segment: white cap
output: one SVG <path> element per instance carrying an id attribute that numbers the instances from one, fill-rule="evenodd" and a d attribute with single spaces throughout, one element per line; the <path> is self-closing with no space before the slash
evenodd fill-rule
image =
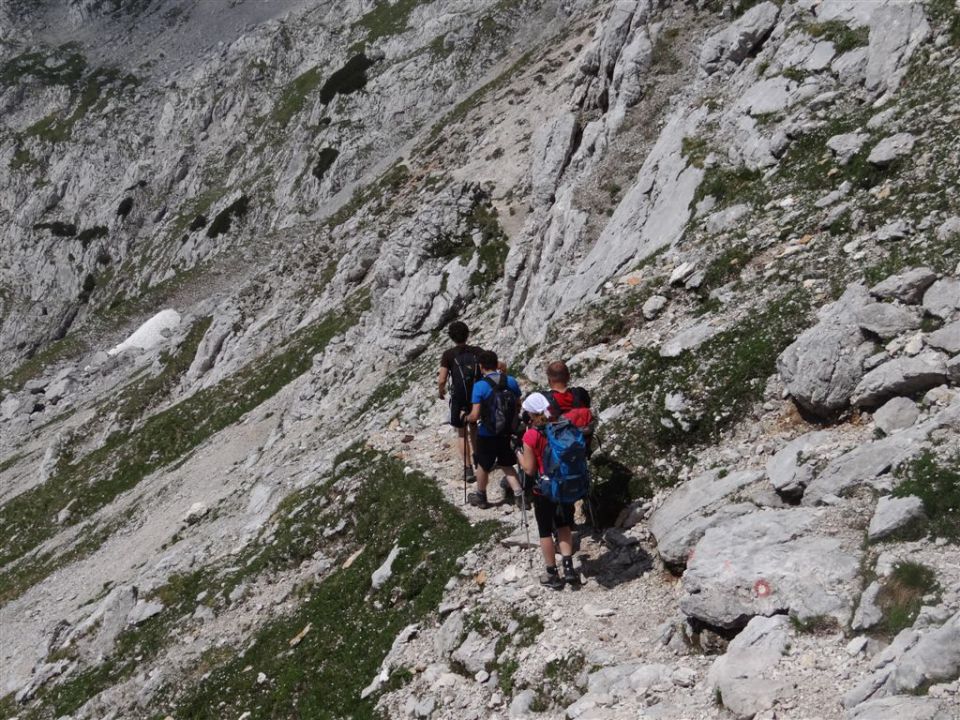
<path id="1" fill-rule="evenodd" d="M 522 403 L 522 409 L 528 413 L 549 415 L 550 403 L 542 393 L 536 392 L 528 396 Z"/>

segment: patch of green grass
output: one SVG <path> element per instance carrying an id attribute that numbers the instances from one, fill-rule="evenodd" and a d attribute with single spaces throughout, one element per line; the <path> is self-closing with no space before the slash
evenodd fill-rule
<path id="1" fill-rule="evenodd" d="M 573 685 L 582 671 L 586 666 L 586 659 L 582 652 L 575 651 L 571 653 L 550 661 L 546 665 L 544 671 L 544 677 L 557 685 L 565 684 Z"/>
<path id="2" fill-rule="evenodd" d="M 916 496 L 921 499 L 929 523 L 928 528 L 936 536 L 945 538 L 954 543 L 960 542 L 960 452 L 949 458 L 940 458 L 934 453 L 928 450 L 898 470 L 900 480 L 893 493 L 896 497 Z"/>
<path id="3" fill-rule="evenodd" d="M 359 19 L 355 26 L 365 31 L 365 42 L 372 43 L 382 38 L 401 34 L 407 30 L 410 16 L 413 10 L 420 5 L 425 4 L 426 0 L 397 0 L 393 3 L 389 0 L 377 0 L 373 8 Z"/>
<path id="4" fill-rule="evenodd" d="M 54 364 L 70 358 L 77 358 L 86 346 L 75 337 L 67 337 L 51 343 L 44 348 L 32 354 L 18 366 L 0 378 L 0 391 L 6 390 L 15 391 L 19 390 L 29 381 L 42 375 L 46 368 Z"/>
<path id="5" fill-rule="evenodd" d="M 332 74 L 320 89 L 320 99 L 323 104 L 328 104 L 337 95 L 348 95 L 363 89 L 366 85 L 368 79 L 366 72 L 375 62 L 362 53 L 358 53 L 350 58 L 344 66 Z"/>
<path id="6" fill-rule="evenodd" d="M 689 164 L 694 167 L 702 169 L 704 166 L 704 162 L 711 150 L 707 138 L 703 137 L 683 137 L 681 147 L 682 156 L 687 158 Z"/>
<path id="7" fill-rule="evenodd" d="M 782 71 L 783 76 L 798 83 L 803 83 L 805 79 L 809 76 L 808 72 L 800 69 L 791 67 L 792 68 L 787 68 Z"/>
<path id="8" fill-rule="evenodd" d="M 815 38 L 832 42 L 837 53 L 844 53 L 857 48 L 867 46 L 869 42 L 869 28 L 865 26 L 853 28 L 843 21 L 834 20 L 821 23 L 810 23 L 805 26 L 806 31 Z"/>
<path id="9" fill-rule="evenodd" d="M 150 473 L 182 457 L 219 431 L 235 423 L 247 412 L 259 406 L 312 367 L 312 359 L 336 335 L 351 327 L 369 307 L 368 294 L 349 299 L 342 311 L 332 313 L 295 333 L 280 348 L 251 363 L 213 387 L 205 388 L 183 401 L 152 416 L 134 430 L 112 434 L 103 445 L 74 464 L 61 465 L 49 481 L 13 498 L 0 509 L 0 565 L 14 562 L 60 529 L 54 519 L 58 511 L 72 501 L 70 523 L 77 523 L 112 501 L 117 495 L 134 487 Z"/>
<path id="10" fill-rule="evenodd" d="M 455 557 L 492 535 L 490 523 L 472 527 L 456 509 L 445 502 L 434 481 L 418 473 L 405 475 L 401 463 L 367 451 L 358 458 L 364 483 L 357 494 L 355 538 L 366 546 L 351 567 L 337 570 L 312 589 L 295 613 L 268 623 L 257 632 L 242 655 L 221 666 L 175 702 L 174 716 L 200 720 L 234 716 L 255 707 L 266 717 L 376 718 L 375 697 L 360 700 L 360 691 L 376 673 L 399 630 L 431 612 L 441 599 L 445 582 L 456 573 Z M 397 542 L 403 549 L 394 564 L 390 582 L 378 592 L 370 591 L 370 576 Z M 250 664 L 271 679 L 262 685 L 253 682 L 242 669 Z M 288 641 L 310 622 L 314 628 L 295 649 Z"/>
<path id="11" fill-rule="evenodd" d="M 0 463 L 0 474 L 15 466 L 19 461 L 25 457 L 25 454 L 21 453 L 15 453 L 1 462 Z"/>
<path id="12" fill-rule="evenodd" d="M 706 269 L 703 281 L 698 289 L 699 294 L 705 299 L 709 292 L 726 284 L 739 277 L 744 268 L 754 256 L 754 249 L 748 244 L 738 244 L 725 249 L 709 263 Z"/>
<path id="13" fill-rule="evenodd" d="M 375 201 L 379 201 L 381 207 L 386 205 L 389 196 L 397 191 L 406 183 L 410 176 L 409 169 L 404 163 L 398 161 L 373 183 L 363 188 L 357 188 L 350 201 L 346 203 L 327 219 L 327 225 L 332 228 L 341 225 L 351 218 L 362 208 Z"/>
<path id="14" fill-rule="evenodd" d="M 281 130 L 286 129 L 292 119 L 302 111 L 309 95 L 319 87 L 322 79 L 320 68 L 315 66 L 309 69 L 285 85 L 281 91 L 280 96 L 274 105 L 269 118 L 271 124 Z"/>
<path id="15" fill-rule="evenodd" d="M 927 7 L 929 15 L 934 22 L 944 28 L 947 37 L 951 45 L 955 47 L 960 46 L 960 12 L 954 0 L 928 0 Z"/>
<path id="16" fill-rule="evenodd" d="M 711 196 L 716 199 L 718 207 L 747 202 L 755 204 L 762 204 L 765 200 L 767 189 L 762 177 L 762 172 L 758 170 L 751 170 L 743 166 L 733 168 L 717 166 L 713 166 L 706 169 L 703 180 L 696 191 L 690 207 L 694 208 L 705 198 Z"/>
<path id="17" fill-rule="evenodd" d="M 908 561 L 896 563 L 890 576 L 884 580 L 876 602 L 883 612 L 883 619 L 878 627 L 879 632 L 888 637 L 893 637 L 902 630 L 911 626 L 915 620 L 923 603 L 922 598 L 926 595 L 939 592 L 939 587 L 934 570 L 919 563 Z"/>
<path id="18" fill-rule="evenodd" d="M 603 453 L 608 456 L 621 486 L 626 482 L 638 488 L 659 486 L 673 477 L 670 467 L 682 464 L 686 453 L 698 446 L 715 440 L 725 429 L 742 420 L 761 397 L 768 377 L 775 372 L 775 359 L 807 325 L 809 308 L 806 294 L 793 291 L 765 307 L 752 312 L 737 325 L 716 335 L 695 349 L 673 358 L 663 358 L 657 349 L 642 347 L 631 354 L 627 362 L 617 365 L 604 380 L 604 389 L 597 393 L 599 406 L 610 406 L 628 400 L 629 406 L 621 417 L 608 424 L 604 436 Z M 690 428 L 683 430 L 663 405 L 667 393 L 680 391 L 687 399 L 689 408 L 686 418 Z"/>
<path id="19" fill-rule="evenodd" d="M 29 170 L 39 166 L 39 161 L 33 157 L 29 150 L 21 147 L 16 150 L 9 164 L 10 170 L 14 172 L 25 169 Z"/>

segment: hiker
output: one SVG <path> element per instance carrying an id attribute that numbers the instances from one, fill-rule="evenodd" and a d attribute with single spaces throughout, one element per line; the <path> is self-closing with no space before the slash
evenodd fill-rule
<path id="1" fill-rule="evenodd" d="M 591 408 L 591 399 L 588 391 L 581 387 L 569 387 L 571 376 L 568 366 L 562 361 L 555 361 L 548 364 L 546 368 L 546 373 L 550 389 L 542 394 L 550 404 L 551 414 L 554 419 L 563 417 L 569 420 L 580 429 L 585 438 L 588 458 L 592 453 L 595 425 L 594 418 Z"/>
<path id="2" fill-rule="evenodd" d="M 479 423 L 474 455 L 477 489 L 467 497 L 470 504 L 482 509 L 490 507 L 487 498 L 487 488 L 490 474 L 495 467 L 502 470 L 510 488 L 517 497 L 518 503 L 522 502 L 520 482 L 514 465 L 515 457 L 511 444 L 511 439 L 519 420 L 519 401 L 521 391 L 516 379 L 501 371 L 496 353 L 484 350 L 478 356 L 482 377 L 473 386 L 471 413 L 465 418 L 468 423 Z"/>
<path id="3" fill-rule="evenodd" d="M 466 324 L 460 321 L 454 321 L 448 327 L 448 334 L 455 345 L 444 352 L 441 357 L 438 378 L 438 390 L 440 399 L 445 399 L 448 383 L 450 387 L 449 405 L 450 409 L 449 424 L 457 430 L 458 435 L 457 444 L 460 461 L 463 465 L 464 475 L 468 482 L 474 482 L 475 475 L 472 463 L 467 459 L 471 457 L 471 448 L 476 448 L 477 426 L 465 423 L 465 417 L 470 411 L 474 384 L 480 376 L 479 356 L 483 351 L 480 347 L 467 344 L 470 332 Z"/>
<path id="4" fill-rule="evenodd" d="M 538 479 L 533 483 L 533 504 L 541 551 L 546 567 L 540 579 L 542 585 L 561 590 L 567 583 L 577 589 L 582 583 L 580 575 L 574 568 L 572 529 L 574 522 L 574 502 L 585 495 L 589 488 L 589 477 L 586 467 L 585 449 L 583 436 L 569 421 L 553 415 L 550 402 L 543 393 L 533 393 L 524 400 L 522 407 L 529 417 L 529 426 L 522 438 L 522 449 L 518 451 L 519 465 L 529 477 Z M 571 487 L 573 500 L 565 502 L 560 499 L 552 499 L 549 494 L 557 489 L 551 487 L 545 462 L 550 461 L 551 443 L 549 436 L 553 435 L 555 442 L 564 435 L 566 430 L 580 446 L 572 448 L 578 460 L 573 463 L 583 473 L 583 478 L 575 481 L 577 488 Z M 558 574 L 556 559 L 557 544 L 561 555 L 563 575 Z M 561 473 L 557 465 L 548 470 L 556 475 Z M 553 535 L 554 531 L 557 536 L 556 544 Z"/>

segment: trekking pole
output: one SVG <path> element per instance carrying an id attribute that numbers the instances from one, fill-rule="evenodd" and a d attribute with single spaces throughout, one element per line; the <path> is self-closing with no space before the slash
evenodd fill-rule
<path id="1" fill-rule="evenodd" d="M 463 483 L 464 505 L 467 505 L 467 487 L 468 483 L 467 478 L 467 430 L 465 430 L 463 441 Z"/>
<path id="2" fill-rule="evenodd" d="M 526 501 L 526 475 L 524 470 L 520 468 L 519 476 L 522 478 L 521 485 L 521 521 L 525 531 L 525 537 L 527 549 L 529 550 L 530 542 L 529 524 L 528 519 Z M 533 559 L 531 554 L 527 553 L 528 559 L 528 567 L 533 568 Z"/>

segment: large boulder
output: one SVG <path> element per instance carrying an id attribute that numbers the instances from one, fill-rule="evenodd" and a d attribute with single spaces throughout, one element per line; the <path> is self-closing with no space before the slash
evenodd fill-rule
<path id="1" fill-rule="evenodd" d="M 960 611 L 940 627 L 924 631 L 912 628 L 902 631 L 887 648 L 871 662 L 873 673 L 844 696 L 844 705 L 849 709 L 871 700 L 914 692 L 935 683 L 952 681 L 960 677 Z"/>
<path id="2" fill-rule="evenodd" d="M 871 294 L 881 299 L 891 300 L 896 299 L 908 304 L 917 304 L 922 301 L 924 293 L 937 279 L 937 274 L 931 269 L 924 267 L 909 270 L 899 274 L 888 277 L 870 289 Z"/>
<path id="3" fill-rule="evenodd" d="M 869 163 L 882 167 L 890 165 L 896 161 L 912 152 L 916 139 L 911 133 L 899 133 L 883 139 L 872 149 L 867 159 Z"/>
<path id="4" fill-rule="evenodd" d="M 928 313 L 945 320 L 950 318 L 960 306 L 960 278 L 943 278 L 932 284 L 925 292 L 923 298 L 923 308 Z"/>
<path id="5" fill-rule="evenodd" d="M 944 383 L 947 379 L 946 366 L 942 359 L 934 357 L 906 357 L 892 360 L 883 364 L 866 374 L 857 386 L 851 398 L 852 403 L 858 407 L 869 408 L 877 407 L 890 398 L 901 395 L 910 395 L 928 390 Z"/>
<path id="6" fill-rule="evenodd" d="M 877 428 L 887 435 L 914 425 L 919 417 L 919 409 L 914 401 L 904 397 L 894 397 L 877 410 L 874 416 L 874 423 Z"/>
<path id="7" fill-rule="evenodd" d="M 921 696 L 905 695 L 900 695 L 869 701 L 857 706 L 847 714 L 847 720 L 956 720 L 956 716 L 949 706 L 952 700 Z"/>
<path id="8" fill-rule="evenodd" d="M 912 523 L 925 517 L 924 508 L 922 500 L 914 495 L 900 498 L 886 496 L 879 499 L 868 529 L 868 539 L 873 542 L 887 537 Z"/>
<path id="9" fill-rule="evenodd" d="M 707 39 L 702 48 L 699 61 L 701 69 L 708 74 L 714 73 L 727 62 L 739 64 L 759 47 L 771 33 L 776 24 L 781 9 L 774 3 L 767 1 L 753 7 L 737 20 L 724 29 Z"/>
<path id="10" fill-rule="evenodd" d="M 657 542 L 658 552 L 665 563 L 672 566 L 683 566 L 690 551 L 710 527 L 756 509 L 751 503 L 727 504 L 726 499 L 742 488 L 761 479 L 762 473 L 754 471 L 735 472 L 722 477 L 718 471 L 709 471 L 698 476 L 678 488 L 650 515 L 649 528 Z"/>
<path id="11" fill-rule="evenodd" d="M 770 617 L 755 616 L 729 645 L 725 654 L 715 661 L 708 675 L 708 684 L 718 694 L 722 704 L 738 718 L 751 718 L 759 712 L 772 708 L 775 701 L 791 683 L 779 676 L 776 669 L 789 644 L 789 620 L 784 614 Z"/>
<path id="12" fill-rule="evenodd" d="M 852 613 L 854 598 L 859 590 L 859 560 L 861 552 L 856 543 L 816 534 L 814 527 L 825 516 L 809 509 L 759 511 L 707 530 L 693 551 L 682 579 L 681 611 L 711 626 L 734 629 L 743 627 L 750 618 L 759 615 L 768 616 L 788 612 L 803 620 L 823 615 L 834 618 L 841 624 L 846 624 Z"/>
<path id="13" fill-rule="evenodd" d="M 918 313 L 912 309 L 888 303 L 871 303 L 860 308 L 857 313 L 858 322 L 862 329 L 885 340 L 893 338 L 908 331 L 920 327 L 921 321 Z"/>
<path id="14" fill-rule="evenodd" d="M 859 325 L 858 310 L 872 302 L 866 288 L 861 285 L 853 285 L 835 302 L 820 310 L 818 324 L 806 331 L 778 357 L 777 366 L 788 392 L 803 409 L 819 417 L 828 417 L 848 407 L 851 396 L 864 374 L 863 362 L 874 352 L 872 344 L 866 342 Z"/>
<path id="15" fill-rule="evenodd" d="M 929 334 L 925 339 L 925 343 L 930 346 L 946 352 L 952 355 L 960 354 L 960 321 L 957 321 Z"/>

